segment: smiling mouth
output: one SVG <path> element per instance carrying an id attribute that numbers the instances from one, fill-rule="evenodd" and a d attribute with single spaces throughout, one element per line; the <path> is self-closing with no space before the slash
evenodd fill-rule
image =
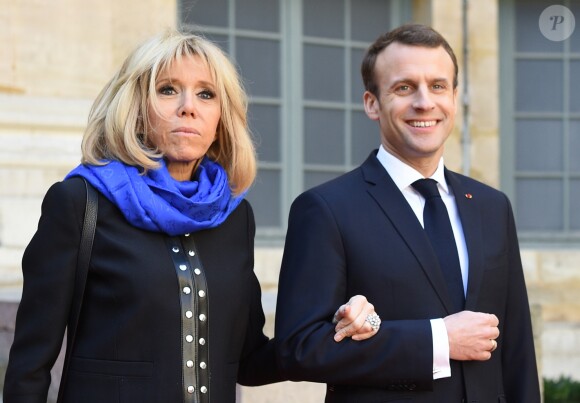
<path id="1" fill-rule="evenodd" d="M 421 128 L 426 127 L 431 127 L 436 125 L 438 121 L 434 120 L 429 120 L 431 121 L 409 121 L 407 122 L 410 126 L 415 127 Z"/>

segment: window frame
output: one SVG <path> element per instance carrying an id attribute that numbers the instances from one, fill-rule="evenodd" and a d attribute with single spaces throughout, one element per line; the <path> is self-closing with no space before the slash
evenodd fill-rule
<path id="1" fill-rule="evenodd" d="M 518 235 L 522 244 L 531 247 L 567 247 L 580 245 L 580 230 L 570 229 L 571 203 L 570 196 L 571 180 L 580 180 L 580 173 L 572 173 L 570 165 L 570 154 L 567 148 L 570 142 L 572 121 L 580 120 L 580 112 L 572 113 L 570 109 L 570 61 L 580 61 L 580 52 L 572 52 L 569 40 L 563 41 L 563 52 L 516 52 L 516 0 L 507 0 L 500 3 L 500 86 L 501 94 L 499 98 L 500 112 L 500 188 L 510 197 L 516 218 L 517 214 L 518 197 L 516 188 L 518 179 L 561 179 L 563 188 L 562 201 L 562 218 L 563 228 L 557 231 L 535 230 L 518 230 Z M 563 67 L 562 75 L 563 91 L 562 96 L 563 106 L 561 112 L 516 112 L 516 63 L 521 60 L 555 60 L 562 61 Z M 518 170 L 516 166 L 516 124 L 518 119 L 549 119 L 558 120 L 563 124 L 562 159 L 562 171 L 542 172 Z M 563 0 L 562 4 L 570 9 L 570 0 Z M 545 7 L 552 5 L 548 0 Z"/>
<path id="2" fill-rule="evenodd" d="M 295 197 L 304 191 L 304 178 L 307 172 L 342 174 L 356 167 L 358 163 L 354 164 L 351 159 L 351 144 L 352 139 L 351 122 L 353 112 L 364 112 L 361 93 L 361 101 L 357 103 L 352 101 L 351 91 L 352 85 L 351 53 L 353 49 L 365 50 L 371 43 L 345 39 L 351 37 L 350 25 L 351 17 L 350 11 L 357 0 L 344 0 L 344 39 L 333 39 L 303 35 L 303 0 L 279 0 L 279 33 L 273 33 L 235 28 L 236 0 L 228 0 L 228 27 L 222 27 L 186 24 L 183 20 L 182 11 L 182 1 L 177 4 L 177 21 L 182 28 L 205 34 L 228 37 L 228 53 L 232 59 L 236 61 L 236 38 L 251 38 L 280 41 L 280 72 L 281 82 L 279 99 L 249 95 L 249 105 L 276 105 L 280 107 L 280 162 L 258 160 L 259 172 L 263 170 L 278 170 L 280 174 L 280 227 L 257 226 L 256 235 L 256 243 L 262 245 L 278 245 L 283 244 L 287 226 L 287 219 L 291 204 Z M 344 76 L 346 81 L 344 102 L 333 102 L 306 100 L 303 93 L 303 67 L 304 59 L 303 48 L 308 45 L 334 46 L 344 49 Z M 331 110 L 344 111 L 345 127 L 343 164 L 332 165 L 307 163 L 304 158 L 304 117 L 305 109 L 310 107 Z M 390 23 L 392 27 L 412 19 L 412 3 L 404 0 L 390 0 L 391 4 Z M 380 141 L 377 133 L 377 148 Z"/>

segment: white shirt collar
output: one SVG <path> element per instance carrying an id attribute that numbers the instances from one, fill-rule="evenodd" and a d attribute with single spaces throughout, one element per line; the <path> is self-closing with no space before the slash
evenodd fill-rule
<path id="1" fill-rule="evenodd" d="M 410 186 L 417 180 L 424 178 L 422 174 L 390 153 L 381 144 L 377 154 L 377 158 L 392 178 L 398 188 L 402 191 Z M 438 182 L 440 189 L 449 194 L 449 189 L 445 179 L 444 170 L 444 161 L 442 156 L 439 162 L 435 173 L 430 177 Z"/>

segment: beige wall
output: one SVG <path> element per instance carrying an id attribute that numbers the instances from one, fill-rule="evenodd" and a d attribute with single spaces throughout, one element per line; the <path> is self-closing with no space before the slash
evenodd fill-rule
<path id="1" fill-rule="evenodd" d="M 20 95 L 65 98 L 94 98 L 130 49 L 139 41 L 165 27 L 174 26 L 176 19 L 176 2 L 172 0 L 54 0 L 47 2 L 31 0 L 0 0 L 0 93 L 12 93 Z"/>
<path id="2" fill-rule="evenodd" d="M 155 32 L 175 25 L 177 11 L 175 0 L 55 0 L 48 2 L 29 0 L 0 0 L 0 107 L 0 179 L 0 293 L 16 299 L 21 285 L 20 262 L 23 249 L 34 232 L 40 211 L 40 202 L 49 185 L 60 179 L 79 162 L 79 147 L 90 104 L 132 47 Z"/>

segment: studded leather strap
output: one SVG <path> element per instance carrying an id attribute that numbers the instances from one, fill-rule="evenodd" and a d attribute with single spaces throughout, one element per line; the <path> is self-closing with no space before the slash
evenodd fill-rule
<path id="1" fill-rule="evenodd" d="M 181 308 L 183 369 L 182 367 L 183 378 L 184 398 L 184 403 L 209 403 L 209 391 L 208 328 L 208 302 L 207 284 L 202 265 L 192 236 L 186 234 L 183 238 L 176 237 L 168 238 L 168 244 L 178 277 Z"/>

